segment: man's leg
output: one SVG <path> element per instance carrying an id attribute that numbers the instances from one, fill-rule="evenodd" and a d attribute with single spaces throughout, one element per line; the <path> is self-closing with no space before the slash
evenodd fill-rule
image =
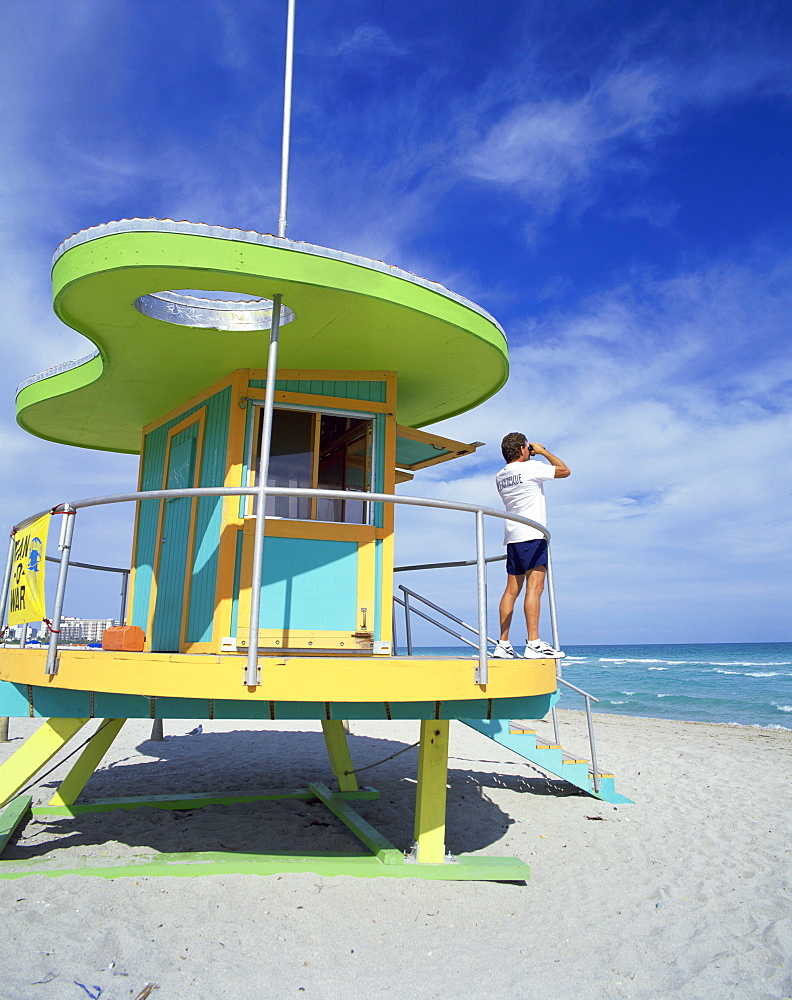
<path id="1" fill-rule="evenodd" d="M 546 576 L 546 565 L 541 565 L 528 571 L 526 575 L 527 582 L 524 606 L 528 641 L 534 641 L 539 639 L 539 625 L 541 596 L 544 588 Z"/>
<path id="2" fill-rule="evenodd" d="M 508 641 L 514 606 L 521 591 L 524 579 L 524 575 L 516 576 L 508 575 L 506 588 L 500 602 L 499 611 L 500 626 L 501 628 L 500 639 L 503 643 Z"/>

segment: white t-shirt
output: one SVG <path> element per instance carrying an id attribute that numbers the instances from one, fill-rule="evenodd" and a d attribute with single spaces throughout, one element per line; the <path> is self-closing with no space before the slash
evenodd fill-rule
<path id="1" fill-rule="evenodd" d="M 555 478 L 555 466 L 533 459 L 527 461 L 510 463 L 496 474 L 496 484 L 502 500 L 507 511 L 527 517 L 546 526 L 546 505 L 542 482 Z M 518 522 L 505 521 L 504 544 L 520 542 L 543 538 L 542 532 Z"/>

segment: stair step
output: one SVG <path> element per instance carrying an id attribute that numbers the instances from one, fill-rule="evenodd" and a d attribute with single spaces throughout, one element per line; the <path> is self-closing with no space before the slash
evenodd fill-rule
<path id="1" fill-rule="evenodd" d="M 465 724 L 549 772 L 602 800 L 615 803 L 631 803 L 629 799 L 616 792 L 613 773 L 599 772 L 597 776 L 598 791 L 594 790 L 594 773 L 590 765 L 590 761 L 565 752 L 559 744 L 537 741 L 535 730 L 528 729 L 521 720 L 506 722 L 495 720 L 460 720 Z"/>

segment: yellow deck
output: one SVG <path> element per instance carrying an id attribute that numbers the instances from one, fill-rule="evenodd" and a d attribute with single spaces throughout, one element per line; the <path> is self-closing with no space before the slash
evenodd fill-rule
<path id="1" fill-rule="evenodd" d="M 20 684 L 76 691 L 92 691 L 160 697 L 316 702 L 403 702 L 511 698 L 547 694 L 556 690 L 555 660 L 492 660 L 489 664 L 489 682 L 485 685 L 475 684 L 474 674 L 477 658 L 446 659 L 417 657 L 325 656 L 260 656 L 261 685 L 246 688 L 242 680 L 247 657 L 237 654 L 226 655 L 159 653 L 138 653 L 62 649 L 59 654 L 59 667 L 57 675 L 45 675 L 46 650 L 0 649 L 0 680 Z"/>

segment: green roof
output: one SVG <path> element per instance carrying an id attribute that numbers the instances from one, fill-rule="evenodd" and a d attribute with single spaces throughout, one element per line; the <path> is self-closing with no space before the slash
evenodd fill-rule
<path id="1" fill-rule="evenodd" d="M 267 331 L 187 325 L 183 314 L 176 323 L 144 314 L 138 300 L 168 309 L 168 297 L 150 299 L 156 293 L 191 289 L 241 294 L 269 300 L 279 293 L 295 318 L 280 330 L 279 369 L 394 371 L 398 373 L 398 422 L 416 428 L 468 410 L 494 394 L 507 380 L 508 352 L 502 328 L 483 309 L 436 284 L 381 263 L 306 244 L 253 233 L 158 220 L 134 220 L 85 230 L 59 247 L 53 267 L 54 310 L 63 321 L 93 342 L 99 353 L 27 380 L 17 394 L 17 419 L 24 428 L 41 437 L 83 447 L 138 453 L 142 427 L 171 411 L 237 368 L 266 369 L 269 337 Z"/>

